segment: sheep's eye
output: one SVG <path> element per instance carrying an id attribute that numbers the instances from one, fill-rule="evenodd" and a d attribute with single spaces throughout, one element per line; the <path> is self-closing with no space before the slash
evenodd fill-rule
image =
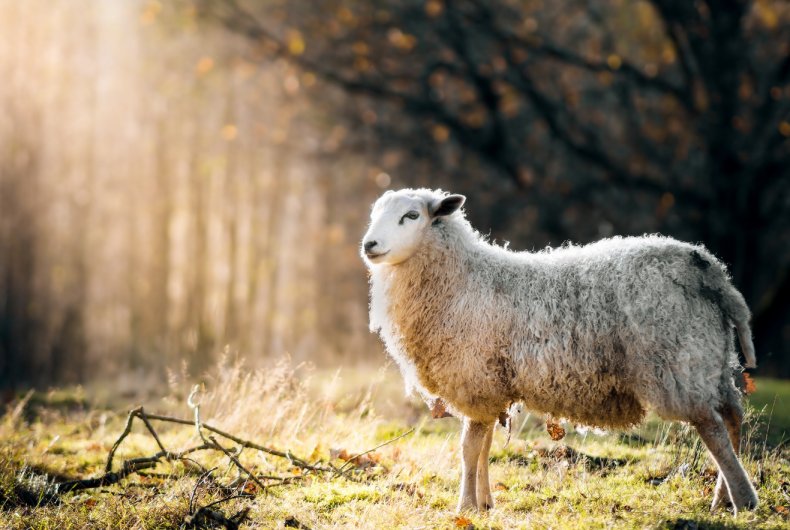
<path id="1" fill-rule="evenodd" d="M 404 219 L 408 218 L 409 219 L 414 220 L 418 218 L 420 214 L 416 211 L 409 211 L 401 217 L 399 223 L 401 226 L 404 222 Z"/>

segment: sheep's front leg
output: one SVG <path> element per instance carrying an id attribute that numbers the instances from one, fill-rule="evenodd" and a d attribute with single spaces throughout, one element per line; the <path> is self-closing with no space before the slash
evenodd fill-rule
<path id="1" fill-rule="evenodd" d="M 462 435 L 462 466 L 461 489 L 458 506 L 458 512 L 468 509 L 473 509 L 477 508 L 476 483 L 478 465 L 478 461 L 486 433 L 487 429 L 487 425 L 483 423 L 473 421 L 465 418 Z"/>
<path id="2" fill-rule="evenodd" d="M 491 424 L 486 428 L 486 432 L 481 447 L 480 453 L 478 459 L 476 492 L 478 509 L 487 510 L 492 509 L 494 504 L 490 490 L 490 486 L 488 472 L 489 458 L 489 454 L 492 441 L 493 432 L 495 424 Z"/>

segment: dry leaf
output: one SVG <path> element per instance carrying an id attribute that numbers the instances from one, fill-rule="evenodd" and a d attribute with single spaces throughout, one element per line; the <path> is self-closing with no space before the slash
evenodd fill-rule
<path id="1" fill-rule="evenodd" d="M 322 449 L 320 444 L 317 444 L 314 448 L 309 457 L 309 460 L 311 460 L 315 461 L 321 458 L 322 453 Z"/>
<path id="2" fill-rule="evenodd" d="M 465 517 L 461 516 L 456 516 L 454 519 L 454 523 L 456 527 L 468 529 L 470 530 L 475 528 L 471 520 Z"/>
<path id="3" fill-rule="evenodd" d="M 330 457 L 340 459 L 348 462 L 349 461 L 356 467 L 360 469 L 365 469 L 379 465 L 380 465 L 381 457 L 378 453 L 374 452 L 355 457 L 346 450 L 344 449 L 330 449 Z"/>
<path id="4" fill-rule="evenodd" d="M 345 449 L 330 449 L 330 457 L 334 459 L 348 460 L 351 457 Z"/>
<path id="5" fill-rule="evenodd" d="M 548 433 L 552 440 L 558 441 L 564 438 L 566 433 L 563 427 L 555 420 L 550 416 L 548 416 L 546 422 L 546 428 Z"/>
<path id="6" fill-rule="evenodd" d="M 743 374 L 744 384 L 744 390 L 745 394 L 750 395 L 756 391 L 756 384 L 754 380 L 748 373 L 744 372 Z"/>
<path id="7" fill-rule="evenodd" d="M 505 484 L 501 482 L 497 482 L 494 486 L 493 490 L 494 489 L 496 491 L 507 491 L 509 488 Z"/>
<path id="8" fill-rule="evenodd" d="M 379 457 L 372 453 L 371 454 L 363 455 L 359 457 L 352 459 L 351 461 L 354 466 L 360 469 L 366 469 L 370 467 L 373 467 L 379 464 Z"/>
<path id="9" fill-rule="evenodd" d="M 447 410 L 445 404 L 441 398 L 436 398 L 433 403 L 431 409 L 432 418 L 436 419 L 448 417 L 453 417 Z"/>
<path id="10" fill-rule="evenodd" d="M 787 516 L 790 515 L 790 508 L 789 510 L 787 506 L 777 505 L 772 507 L 772 509 L 775 513 Z"/>
<path id="11" fill-rule="evenodd" d="M 243 488 L 243 492 L 246 494 L 254 495 L 258 492 L 258 488 L 256 484 L 253 482 L 246 482 Z"/>

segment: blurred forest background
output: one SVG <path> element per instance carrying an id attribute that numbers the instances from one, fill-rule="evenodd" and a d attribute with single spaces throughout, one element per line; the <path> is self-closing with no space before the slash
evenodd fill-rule
<path id="1" fill-rule="evenodd" d="M 369 212 L 369 205 L 384 189 L 411 186 L 440 187 L 468 195 L 469 217 L 482 232 L 522 250 L 607 236 L 658 232 L 705 244 L 725 262 L 753 310 L 760 375 L 790 377 L 790 3 L 785 0 L 376 0 L 173 0 L 0 0 L 0 388 L 78 383 L 130 373 L 154 382 L 182 364 L 197 374 L 227 350 L 253 360 L 289 355 L 325 365 L 383 359 L 383 349 L 367 329 L 367 282 L 357 249 Z"/>

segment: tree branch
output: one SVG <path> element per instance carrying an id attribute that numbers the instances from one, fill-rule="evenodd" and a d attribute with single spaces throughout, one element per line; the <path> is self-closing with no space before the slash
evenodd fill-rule
<path id="1" fill-rule="evenodd" d="M 682 87 L 675 86 L 670 82 L 657 76 L 648 76 L 627 60 L 621 57 L 620 64 L 617 68 L 610 66 L 607 62 L 586 58 L 554 44 L 548 43 L 547 39 L 540 37 L 541 44 L 529 49 L 572 66 L 580 67 L 591 72 L 607 72 L 613 75 L 624 77 L 638 85 L 647 88 L 656 90 L 671 95 L 680 103 L 682 108 L 694 112 L 689 92 Z"/>
<path id="2" fill-rule="evenodd" d="M 482 26 L 484 30 L 488 32 L 500 41 L 506 40 L 511 48 L 517 46 L 528 52 L 550 58 L 568 65 L 595 73 L 605 72 L 632 81 L 637 85 L 671 95 L 680 103 L 681 107 L 691 112 L 695 111 L 690 103 L 690 93 L 686 87 L 677 86 L 669 81 L 658 76 L 649 76 L 636 66 L 625 58 L 621 57 L 619 66 L 613 67 L 606 61 L 586 57 L 551 41 L 546 35 L 535 34 L 525 37 L 507 29 L 503 25 L 498 23 L 496 15 L 487 3 L 477 0 L 475 4 L 485 15 L 485 22 Z"/>

